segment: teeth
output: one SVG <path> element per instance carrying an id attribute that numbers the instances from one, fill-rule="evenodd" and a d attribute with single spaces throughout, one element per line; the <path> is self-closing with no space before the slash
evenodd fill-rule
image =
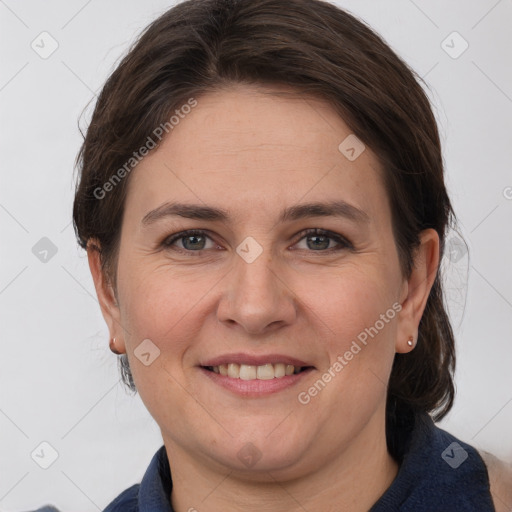
<path id="1" fill-rule="evenodd" d="M 267 365 L 258 366 L 257 369 L 257 379 L 262 380 L 269 380 L 274 378 L 275 377 L 275 373 L 274 366 L 271 364 L 265 364 Z"/>
<path id="2" fill-rule="evenodd" d="M 252 365 L 248 365 L 242 364 L 241 366 L 240 364 L 239 378 L 243 380 L 252 380 L 256 379 L 257 375 L 257 367 Z"/>
<path id="3" fill-rule="evenodd" d="M 228 364 L 228 368 L 227 369 L 228 373 L 228 377 L 235 378 L 239 378 L 240 376 L 240 365 L 239 365 L 235 363 L 231 363 L 233 364 Z"/>
<path id="4" fill-rule="evenodd" d="M 299 373 L 302 367 L 296 367 L 292 365 L 287 365 L 283 363 L 271 364 L 267 364 L 259 366 L 233 363 L 210 367 L 212 371 L 218 374 L 232 378 L 246 380 L 270 380 L 274 378 L 279 378 Z"/>
<path id="5" fill-rule="evenodd" d="M 285 369 L 286 365 L 281 363 L 279 363 L 274 365 L 274 376 L 275 378 L 279 378 L 285 376 L 286 372 Z"/>

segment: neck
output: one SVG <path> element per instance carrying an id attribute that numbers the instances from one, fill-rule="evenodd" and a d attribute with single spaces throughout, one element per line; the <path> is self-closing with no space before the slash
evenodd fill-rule
<path id="1" fill-rule="evenodd" d="M 206 510 L 213 512 L 228 512 L 241 510 L 253 512 L 269 509 L 275 512 L 302 512 L 306 509 L 342 512 L 368 511 L 391 484 L 398 472 L 398 465 L 387 451 L 385 432 L 384 415 L 380 414 L 373 417 L 346 449 L 315 471 L 295 478 L 280 478 L 277 473 L 269 473 L 266 481 L 254 481 L 236 476 L 236 472 L 227 468 L 222 472 L 215 468 L 206 466 L 172 442 L 165 443 L 170 464 L 173 483 L 171 501 L 175 512 L 188 512 Z"/>

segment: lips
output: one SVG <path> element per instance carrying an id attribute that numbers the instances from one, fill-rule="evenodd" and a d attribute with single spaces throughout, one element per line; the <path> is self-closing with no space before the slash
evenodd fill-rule
<path id="1" fill-rule="evenodd" d="M 209 366 L 220 366 L 220 365 L 233 363 L 257 366 L 268 364 L 273 364 L 282 363 L 286 365 L 292 365 L 296 367 L 302 367 L 311 366 L 307 362 L 288 356 L 281 354 L 274 354 L 258 355 L 243 353 L 234 353 L 232 354 L 227 354 L 206 360 L 200 363 L 200 366 L 206 367 Z"/>
<path id="2" fill-rule="evenodd" d="M 247 381 L 254 380 L 266 380 L 279 379 L 288 376 L 300 373 L 313 368 L 312 366 L 298 359 L 287 356 L 275 354 L 269 355 L 252 355 L 237 353 L 217 357 L 204 362 L 201 367 L 209 371 L 231 379 L 239 379 Z"/>

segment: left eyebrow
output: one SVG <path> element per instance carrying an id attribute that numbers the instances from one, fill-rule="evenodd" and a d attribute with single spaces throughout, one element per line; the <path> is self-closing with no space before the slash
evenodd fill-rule
<path id="1" fill-rule="evenodd" d="M 355 222 L 362 223 L 367 223 L 371 220 L 366 212 L 342 200 L 327 202 L 314 202 L 295 205 L 284 209 L 281 213 L 279 219 L 280 223 L 312 217 L 325 217 L 330 216 L 346 218 Z M 193 204 L 171 202 L 167 202 L 146 214 L 140 222 L 144 225 L 149 225 L 163 218 L 171 216 L 178 216 L 191 219 L 228 222 L 230 220 L 228 211 L 215 207 Z"/>
<path id="2" fill-rule="evenodd" d="M 370 219 L 369 215 L 362 210 L 342 200 L 321 203 L 323 202 L 316 202 L 301 204 L 286 208 L 281 214 L 279 221 L 282 222 L 312 217 L 325 217 L 330 216 L 347 218 L 353 221 L 363 223 L 368 223 Z"/>

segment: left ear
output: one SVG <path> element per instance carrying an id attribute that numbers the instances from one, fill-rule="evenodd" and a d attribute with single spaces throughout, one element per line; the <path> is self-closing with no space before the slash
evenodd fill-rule
<path id="1" fill-rule="evenodd" d="M 411 274 L 408 279 L 404 280 L 402 294 L 400 300 L 402 308 L 398 317 L 397 338 L 395 348 L 396 352 L 403 353 L 411 351 L 414 347 L 417 341 L 419 324 L 425 308 L 431 289 L 436 277 L 439 264 L 439 256 L 440 244 L 438 232 L 430 228 L 421 232 L 419 236 L 420 244 L 415 250 Z M 407 342 L 413 337 L 413 345 L 409 346 Z"/>

